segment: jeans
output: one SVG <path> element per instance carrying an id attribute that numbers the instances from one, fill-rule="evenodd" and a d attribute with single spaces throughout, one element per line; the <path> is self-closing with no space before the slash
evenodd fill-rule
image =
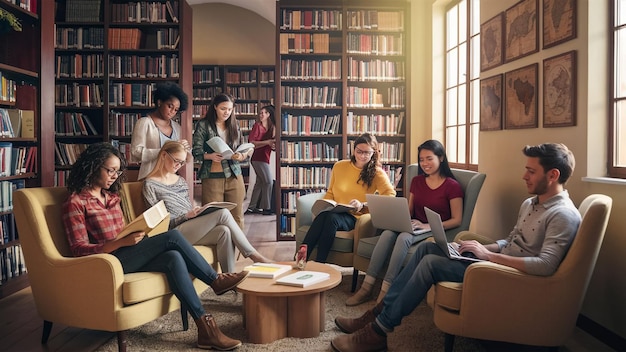
<path id="1" fill-rule="evenodd" d="M 307 245 L 307 258 L 309 258 L 315 246 L 317 246 L 317 256 L 316 261 L 322 263 L 326 262 L 328 256 L 334 240 L 337 231 L 349 231 L 355 228 L 356 218 L 349 213 L 335 213 L 326 211 L 319 214 L 313 221 L 302 243 Z"/>
<path id="2" fill-rule="evenodd" d="M 376 323 L 384 329 L 391 331 L 400 324 L 403 317 L 409 315 L 422 301 L 433 284 L 443 281 L 462 282 L 466 269 L 472 263 L 447 258 L 438 245 L 432 242 L 422 242 L 418 246 L 416 251 L 409 262 L 402 270 L 390 287 L 383 300 L 384 309 L 376 318 Z"/>
<path id="3" fill-rule="evenodd" d="M 178 230 L 171 230 L 153 237 L 146 237 L 134 246 L 122 247 L 112 253 L 120 260 L 124 273 L 143 272 L 160 272 L 166 274 L 170 288 L 181 303 L 192 315 L 195 320 L 203 315 L 205 311 L 196 293 L 189 274 L 209 285 L 219 276 L 200 254 L 182 235 Z"/>
<path id="4" fill-rule="evenodd" d="M 367 271 L 367 275 L 371 276 L 375 278 L 380 275 L 388 258 L 389 258 L 386 274 L 383 280 L 391 284 L 400 271 L 409 249 L 418 237 L 406 232 L 399 233 L 389 230 L 384 230 L 373 251 Z"/>

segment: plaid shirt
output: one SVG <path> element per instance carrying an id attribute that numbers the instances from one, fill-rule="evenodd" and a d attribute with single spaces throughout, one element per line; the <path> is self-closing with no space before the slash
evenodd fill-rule
<path id="1" fill-rule="evenodd" d="M 103 205 L 98 199 L 90 194 L 86 190 L 81 192 L 71 194 L 63 205 L 63 220 L 67 237 L 70 245 L 70 248 L 74 256 L 82 256 L 99 253 L 103 253 L 103 245 L 107 242 L 114 240 L 125 225 L 122 210 L 120 206 L 120 199 L 119 195 L 104 191 L 107 196 L 107 204 Z"/>
<path id="2" fill-rule="evenodd" d="M 192 141 L 192 154 L 196 162 L 202 162 L 200 169 L 198 170 L 197 177 L 200 179 L 210 178 L 210 171 L 213 160 L 204 160 L 204 153 L 212 153 L 215 151 L 208 146 L 206 142 L 213 137 L 218 136 L 217 132 L 212 129 L 206 118 L 204 118 L 196 123 Z M 225 178 L 242 175 L 241 167 L 239 161 L 223 159 L 221 162 Z M 233 150 L 242 143 L 240 130 L 239 133 L 239 139 L 232 145 L 228 144 Z"/>

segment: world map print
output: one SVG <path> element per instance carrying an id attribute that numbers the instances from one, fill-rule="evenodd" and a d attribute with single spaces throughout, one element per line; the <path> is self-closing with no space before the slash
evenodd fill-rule
<path id="1" fill-rule="evenodd" d="M 502 25 L 503 16 L 502 13 L 487 21 L 481 25 L 481 72 L 497 66 L 501 64 L 503 59 L 502 42 L 502 34 L 503 30 Z"/>
<path id="2" fill-rule="evenodd" d="M 574 122 L 574 103 L 575 81 L 574 77 L 575 71 L 575 53 L 573 51 L 551 58 L 544 60 L 544 95 L 543 104 L 544 126 L 550 127 L 559 126 L 571 126 Z"/>
<path id="3" fill-rule="evenodd" d="M 505 128 L 509 129 L 537 127 L 537 64 L 533 64 L 528 66 L 506 73 L 505 78 L 505 88 L 506 110 L 505 117 L 506 121 Z"/>
<path id="4" fill-rule="evenodd" d="M 484 131 L 493 130 L 498 130 L 502 129 L 502 79 L 502 74 L 485 79 L 481 79 L 480 84 L 480 130 Z"/>
<path id="5" fill-rule="evenodd" d="M 537 8 L 537 0 L 525 0 L 515 5 L 506 11 L 505 18 L 505 61 L 508 62 L 521 57 L 532 53 L 538 51 L 537 33 L 538 29 Z"/>
<path id="6" fill-rule="evenodd" d="M 576 0 L 544 0 L 543 5 L 543 47 L 545 48 L 553 46 L 575 37 L 576 33 L 575 28 L 575 12 Z"/>

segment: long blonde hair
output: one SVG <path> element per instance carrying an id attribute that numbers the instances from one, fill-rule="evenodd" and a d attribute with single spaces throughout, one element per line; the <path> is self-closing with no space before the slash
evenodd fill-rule
<path id="1" fill-rule="evenodd" d="M 166 153 L 171 155 L 175 153 L 186 152 L 185 148 L 181 142 L 172 140 L 166 142 L 162 147 L 159 152 L 157 156 L 157 160 L 155 165 L 151 172 L 145 178 L 149 178 L 156 175 L 161 173 L 164 168 L 164 159 L 162 156 L 166 154 Z"/>

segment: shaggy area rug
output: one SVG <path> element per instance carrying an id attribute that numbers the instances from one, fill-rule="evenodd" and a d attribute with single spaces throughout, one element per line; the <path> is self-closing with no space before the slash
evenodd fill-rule
<path id="1" fill-rule="evenodd" d="M 327 292 L 326 313 L 326 329 L 316 338 L 299 339 L 295 338 L 286 338 L 267 344 L 252 344 L 247 342 L 246 333 L 242 323 L 242 295 L 232 292 L 217 297 L 210 289 L 202 293 L 201 298 L 206 310 L 214 315 L 221 330 L 230 337 L 242 340 L 243 344 L 237 351 L 254 351 L 281 352 L 304 351 L 308 352 L 333 351 L 329 341 L 342 333 L 334 324 L 335 316 L 358 316 L 375 304 L 374 300 L 356 307 L 346 307 L 345 300 L 351 295 L 350 290 L 351 276 L 345 274 L 340 285 Z M 196 327 L 190 316 L 190 327 L 188 331 L 183 331 L 179 311 L 174 311 L 154 321 L 129 331 L 128 340 L 128 351 L 200 351 L 195 346 L 197 335 Z M 388 336 L 388 346 L 390 351 L 443 351 L 444 334 L 436 328 L 432 320 L 432 310 L 424 302 L 410 315 L 404 318 L 403 323 Z M 478 340 L 456 337 L 454 352 L 470 351 L 474 352 L 487 351 Z M 96 351 L 101 352 L 114 352 L 118 350 L 116 337 L 114 337 Z"/>

